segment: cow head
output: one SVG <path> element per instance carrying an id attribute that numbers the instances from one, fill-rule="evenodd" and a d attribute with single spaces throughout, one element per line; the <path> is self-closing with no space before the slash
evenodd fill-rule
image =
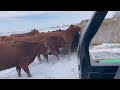
<path id="1" fill-rule="evenodd" d="M 73 34 L 79 33 L 80 34 L 81 29 L 82 28 L 76 25 L 70 25 L 69 29 L 71 30 Z"/>
<path id="2" fill-rule="evenodd" d="M 34 33 L 35 36 L 38 32 L 39 34 L 39 31 L 35 29 L 31 31 Z"/>
<path id="3" fill-rule="evenodd" d="M 40 54 L 46 54 L 50 53 L 50 49 L 48 45 L 46 40 L 44 39 L 40 41 L 41 45 L 40 48 L 39 52 L 40 50 Z"/>

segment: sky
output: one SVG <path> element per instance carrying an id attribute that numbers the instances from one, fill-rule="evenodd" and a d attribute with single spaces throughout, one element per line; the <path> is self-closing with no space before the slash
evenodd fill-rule
<path id="1" fill-rule="evenodd" d="M 88 19 L 90 18 L 93 12 L 94 11 L 0 11 L 0 32 L 4 32 L 21 31 L 27 31 L 33 29 L 43 29 L 53 26 L 55 26 L 60 25 L 58 26 L 67 25 L 79 23 L 82 21 L 80 20 Z M 114 12 L 115 11 L 109 11 L 108 15 L 106 17 L 108 18 L 112 16 Z"/>

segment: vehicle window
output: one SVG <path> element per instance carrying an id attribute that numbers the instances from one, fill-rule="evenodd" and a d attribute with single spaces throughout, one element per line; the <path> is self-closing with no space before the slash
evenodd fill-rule
<path id="1" fill-rule="evenodd" d="M 90 58 L 91 64 L 100 64 L 98 63 L 109 65 L 119 65 L 120 63 L 120 38 L 119 40 L 120 36 L 120 12 L 118 11 L 109 11 L 103 22 L 95 36 L 93 38 L 90 44 L 89 50 L 90 54 Z"/>

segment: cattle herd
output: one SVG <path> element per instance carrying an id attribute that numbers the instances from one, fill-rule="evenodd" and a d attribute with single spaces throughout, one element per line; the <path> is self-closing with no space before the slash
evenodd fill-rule
<path id="1" fill-rule="evenodd" d="M 35 29 L 30 32 L 21 34 L 12 34 L 9 36 L 0 36 L 0 71 L 3 70 L 10 69 L 8 68 L 16 67 L 16 71 L 18 72 L 18 77 L 22 76 L 21 75 L 21 68 L 27 73 L 28 77 L 31 77 L 32 75 L 30 73 L 28 66 L 30 64 L 34 61 L 36 56 L 37 56 L 39 61 L 41 61 L 41 57 L 39 56 L 43 55 L 46 59 L 48 62 L 48 55 L 55 55 L 59 60 L 58 55 L 60 52 L 60 47 L 63 50 L 65 55 L 71 52 L 75 52 L 77 49 L 81 28 L 81 27 L 74 25 L 70 25 L 68 29 L 64 30 L 59 29 L 59 30 L 56 31 L 40 32 L 39 31 Z"/>

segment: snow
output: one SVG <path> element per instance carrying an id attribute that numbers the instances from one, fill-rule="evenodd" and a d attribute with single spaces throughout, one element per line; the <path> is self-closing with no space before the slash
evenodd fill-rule
<path id="1" fill-rule="evenodd" d="M 120 44 L 114 43 L 111 44 L 107 43 L 103 43 L 103 44 L 92 47 L 93 48 L 88 51 L 93 52 L 97 52 L 95 53 L 100 52 L 105 52 L 116 53 L 120 53 Z"/>
<path id="2" fill-rule="evenodd" d="M 103 44 L 92 47 L 95 49 L 100 49 L 111 48 L 120 47 L 120 44 L 116 43 L 103 43 Z"/>
<path id="3" fill-rule="evenodd" d="M 103 49 L 93 49 L 89 51 L 91 52 L 105 52 L 116 53 L 120 53 L 120 48 L 107 48 Z"/>
<path id="4" fill-rule="evenodd" d="M 116 43 L 108 44 L 110 43 L 103 43 L 103 44 L 92 47 L 93 48 L 89 50 L 90 54 L 91 60 L 95 60 L 96 62 L 96 60 L 109 59 L 116 58 L 120 58 L 120 44 Z"/>
<path id="5" fill-rule="evenodd" d="M 59 55 L 59 59 L 60 58 L 58 62 L 57 58 L 53 55 L 49 55 L 49 62 L 48 64 L 44 58 L 42 58 L 42 62 L 40 63 L 37 58 L 36 58 L 34 62 L 29 65 L 29 68 L 32 75 L 33 76 L 29 78 L 26 73 L 22 70 L 21 71 L 22 76 L 20 77 L 17 76 L 16 68 L 13 68 L 2 71 L 0 71 L 0 79 L 77 79 L 79 78 L 78 69 L 78 65 L 77 54 L 75 53 L 70 54 L 65 56 L 66 55 Z"/>

